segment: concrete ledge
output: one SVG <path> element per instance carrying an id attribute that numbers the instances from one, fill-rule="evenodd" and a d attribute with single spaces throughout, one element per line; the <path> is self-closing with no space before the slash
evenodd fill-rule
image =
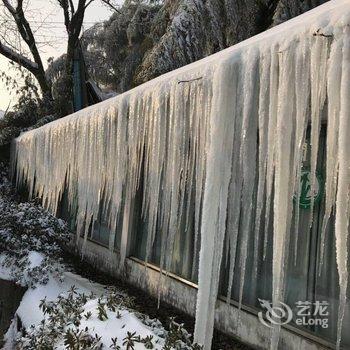
<path id="1" fill-rule="evenodd" d="M 158 296 L 159 269 L 150 265 L 146 266 L 134 258 L 126 258 L 125 265 L 121 270 L 119 267 L 119 254 L 116 252 L 111 252 L 103 246 L 88 240 L 86 247 L 84 258 L 97 269 L 114 277 L 118 277 L 156 297 Z M 247 344 L 255 349 L 269 349 L 270 337 L 270 329 L 262 324 L 254 313 L 246 310 L 250 308 L 245 308 L 240 311 L 235 305 L 229 304 L 222 300 L 218 300 L 216 305 L 215 322 L 216 328 L 225 333 L 238 339 L 242 342 Z M 196 309 L 197 288 L 195 284 L 184 280 L 172 274 L 167 276 L 163 275 L 161 289 L 161 299 L 188 314 L 194 317 Z M 292 327 L 282 328 L 281 333 L 279 349 L 284 350 L 299 350 L 303 349 L 312 350 L 330 349 L 335 348 L 333 345 L 315 337 L 305 332 L 300 331 Z M 78 249 L 81 250 L 82 244 L 82 240 L 80 240 Z"/>

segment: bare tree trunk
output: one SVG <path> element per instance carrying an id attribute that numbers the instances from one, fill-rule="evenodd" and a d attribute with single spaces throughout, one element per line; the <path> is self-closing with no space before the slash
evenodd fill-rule
<path id="1" fill-rule="evenodd" d="M 42 96 L 46 110 L 49 114 L 54 112 L 53 99 L 51 87 L 46 77 L 45 72 L 44 70 L 39 70 L 35 76 L 39 84 L 42 94 Z"/>
<path id="2" fill-rule="evenodd" d="M 68 40 L 66 58 L 66 65 L 65 69 L 66 73 L 66 86 L 68 94 L 67 98 L 67 102 L 69 105 L 71 112 L 73 109 L 73 75 L 72 77 L 73 69 L 73 62 L 75 50 L 79 42 L 79 36 L 81 31 L 85 13 L 86 8 L 93 0 L 88 1 L 86 0 L 79 0 L 78 5 L 76 10 L 72 1 L 64 0 L 58 0 L 59 3 L 63 10 L 65 20 L 65 24 L 68 36 Z"/>

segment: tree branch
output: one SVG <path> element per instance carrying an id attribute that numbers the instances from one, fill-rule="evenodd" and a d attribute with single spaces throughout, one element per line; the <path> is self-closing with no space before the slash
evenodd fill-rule
<path id="1" fill-rule="evenodd" d="M 71 11 L 71 15 L 72 17 L 75 11 L 73 0 L 69 0 Z"/>
<path id="2" fill-rule="evenodd" d="M 9 0 L 2 0 L 5 6 L 12 15 L 14 15 L 16 12 L 15 8 L 7 1 Z"/>
<path id="3" fill-rule="evenodd" d="M 66 0 L 58 0 L 59 5 L 60 5 L 63 10 L 64 18 L 64 22 L 66 29 L 67 33 L 69 33 L 70 29 L 69 30 L 70 24 L 71 19 L 69 13 L 69 8 L 68 1 Z M 73 16 L 73 13 L 70 15 Z"/>
<path id="4" fill-rule="evenodd" d="M 17 5 L 15 9 L 8 0 L 1 0 L 12 16 L 21 37 L 27 45 L 32 55 L 34 62 L 33 62 L 14 50 L 0 42 L 0 53 L 4 56 L 25 68 L 35 76 L 41 88 L 44 98 L 51 101 L 52 97 L 50 85 L 45 75 L 45 72 L 41 57 L 38 49 L 37 44 L 30 25 L 26 18 L 23 8 L 23 0 L 17 0 Z"/>
<path id="5" fill-rule="evenodd" d="M 24 9 L 23 8 L 23 0 L 17 0 L 17 11 L 20 10 Z"/>
<path id="6" fill-rule="evenodd" d="M 86 0 L 79 0 L 77 8 L 74 14 L 71 19 L 70 23 L 70 27 L 71 31 L 69 34 L 69 40 L 73 44 L 74 48 L 75 46 L 80 34 L 84 18 L 85 11 L 86 7 Z"/>
<path id="7" fill-rule="evenodd" d="M 112 4 L 110 0 L 101 0 L 101 1 L 110 7 L 115 11 L 120 14 L 121 14 L 121 12 L 117 7 Z"/>
<path id="8" fill-rule="evenodd" d="M 91 3 L 95 0 L 91 0 L 87 2 L 85 6 L 85 10 Z"/>
<path id="9" fill-rule="evenodd" d="M 31 73 L 36 74 L 38 70 L 38 64 L 28 59 L 19 53 L 15 51 L 7 46 L 3 45 L 0 41 L 0 54 L 3 54 L 2 55 L 10 60 L 15 62 L 22 66 L 31 72 Z"/>
<path id="10" fill-rule="evenodd" d="M 74 13 L 76 14 L 80 13 L 84 13 L 85 11 L 86 6 L 87 8 L 86 1 L 87 0 L 79 0 L 76 12 Z"/>
<path id="11" fill-rule="evenodd" d="M 42 71 L 44 71 L 44 69 L 41 57 L 39 51 L 37 47 L 35 38 L 30 25 L 25 16 L 22 6 L 23 1 L 22 0 L 18 0 L 18 4 L 16 12 L 17 13 L 13 16 L 16 23 L 19 31 L 23 40 L 25 41 L 28 46 L 30 50 L 34 60 Z"/>

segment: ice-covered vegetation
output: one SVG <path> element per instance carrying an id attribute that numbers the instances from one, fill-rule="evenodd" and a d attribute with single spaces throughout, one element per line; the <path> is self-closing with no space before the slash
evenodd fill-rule
<path id="1" fill-rule="evenodd" d="M 48 273 L 60 273 L 59 263 L 62 259 L 62 245 L 68 241 L 69 237 L 69 232 L 65 223 L 44 210 L 41 206 L 34 202 L 21 202 L 17 200 L 17 196 L 14 192 L 7 176 L 7 168 L 2 162 L 0 165 L 0 244 L 1 266 L 11 269 L 11 279 L 25 286 L 33 286 L 39 283 L 45 283 L 48 279 Z M 33 265 L 33 260 L 40 253 L 45 255 Z"/>
<path id="2" fill-rule="evenodd" d="M 32 77 L 30 75 L 20 74 L 21 79 L 16 77 L 9 80 L 7 84 L 9 89 L 16 90 L 18 100 L 13 109 L 5 112 L 0 119 L 0 147 L 5 146 L 9 146 L 13 138 L 17 137 L 22 132 L 34 128 L 39 127 L 55 119 L 54 115 L 48 115 L 43 103 L 39 95 L 38 89 Z M 23 80 L 24 82 L 23 86 L 18 86 L 18 80 Z M 0 76 L 0 77 L 5 74 L 3 71 Z"/>
<path id="3" fill-rule="evenodd" d="M 180 349 L 184 350 L 201 349 L 196 345 L 192 345 L 192 338 L 183 327 L 183 325 L 176 323 L 174 319 L 170 319 L 169 331 L 165 330 L 159 321 L 134 311 L 133 299 L 116 290 L 108 290 L 101 292 L 86 294 L 73 285 L 69 290 L 61 294 L 54 300 L 49 301 L 46 297 L 40 301 L 39 307 L 44 318 L 40 323 L 27 329 L 24 335 L 17 338 L 17 346 L 21 349 L 31 350 L 70 349 L 91 350 L 104 349 L 125 350 L 157 349 L 161 350 Z"/>
<path id="4" fill-rule="evenodd" d="M 119 12 L 114 12 L 107 21 L 99 23 L 85 31 L 82 36 L 82 45 L 89 74 L 102 87 L 116 91 L 120 93 L 160 75 L 200 59 L 239 42 L 263 31 L 274 25 L 279 24 L 325 2 L 325 0 L 306 1 L 300 0 L 293 1 L 279 0 L 230 0 L 226 1 L 214 0 L 207 2 L 195 0 L 172 0 L 164 1 L 126 0 L 119 8 Z M 52 61 L 47 71 L 47 75 L 53 83 L 54 95 L 58 97 L 62 92 L 63 87 L 60 81 L 63 77 L 62 73 L 65 68 L 65 55 L 56 60 Z"/>

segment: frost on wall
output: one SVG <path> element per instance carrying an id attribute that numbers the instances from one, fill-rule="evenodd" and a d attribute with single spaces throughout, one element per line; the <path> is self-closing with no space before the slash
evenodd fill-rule
<path id="1" fill-rule="evenodd" d="M 165 75 L 117 97 L 22 135 L 15 141 L 13 151 L 13 169 L 19 185 L 26 183 L 31 195 L 39 196 L 50 211 L 56 213 L 64 188 L 68 193 L 68 203 L 77 208 L 77 240 L 82 232 L 86 241 L 90 225 L 100 214 L 108 221 L 110 230 L 114 233 L 119 217 L 123 217 L 121 241 L 121 266 L 127 253 L 133 204 L 142 177 L 142 214 L 147 220 L 147 259 L 155 242 L 156 226 L 162 225 L 161 268 L 169 269 L 175 234 L 182 226 L 181 217 L 190 215 L 189 207 L 193 206 L 195 226 L 194 241 L 200 240 L 199 263 L 199 280 L 195 340 L 209 350 L 212 337 L 220 268 L 226 235 L 230 259 L 229 290 L 234 282 L 240 288 L 240 302 L 242 298 L 249 235 L 265 222 L 273 221 L 273 240 L 264 240 L 264 246 L 273 245 L 272 298 L 275 305 L 285 299 L 286 261 L 288 256 L 293 208 L 293 195 L 299 191 L 300 173 L 306 129 L 311 124 L 311 187 L 315 186 L 315 168 L 322 114 L 327 109 L 329 128 L 327 135 L 326 206 L 323 225 L 327 224 L 331 212 L 336 207 L 335 244 L 340 287 L 338 331 L 338 347 L 340 346 L 342 322 L 345 311 L 348 279 L 348 228 L 350 213 L 349 193 L 350 189 L 349 139 L 350 125 L 350 56 L 349 41 L 350 7 L 347 0 L 336 0 L 328 3 L 311 12 L 208 58 Z M 233 279 L 239 220 L 241 232 L 240 259 L 241 279 L 237 281 Z M 271 339 L 271 348 L 276 350 L 279 339 L 280 327 L 274 326 Z M 252 207 L 253 189 L 257 182 L 257 208 Z M 113 249 L 116 237 L 111 233 L 109 247 Z M 263 211 L 262 206 L 272 209 Z"/>

